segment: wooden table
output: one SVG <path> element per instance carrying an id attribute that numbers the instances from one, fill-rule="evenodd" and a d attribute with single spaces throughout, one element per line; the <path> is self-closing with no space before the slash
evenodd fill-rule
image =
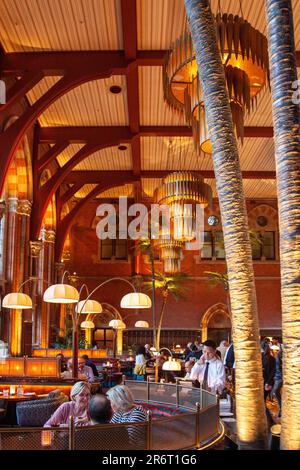
<path id="1" fill-rule="evenodd" d="M 3 394 L 0 394 L 0 400 L 4 400 L 7 401 L 7 411 L 5 417 L 1 422 L 1 424 L 15 425 L 17 424 L 16 409 L 16 404 L 19 402 L 29 401 L 37 399 L 37 395 L 35 394 L 36 393 L 28 395 L 24 394 L 25 395 L 20 395 L 14 394 L 16 395 L 3 396 Z"/>

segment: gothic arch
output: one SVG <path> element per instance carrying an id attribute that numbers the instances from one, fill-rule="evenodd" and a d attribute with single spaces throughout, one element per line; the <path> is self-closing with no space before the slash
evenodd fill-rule
<path id="1" fill-rule="evenodd" d="M 217 303 L 207 309 L 203 316 L 201 320 L 201 327 L 202 341 L 206 341 L 208 338 L 208 329 L 209 323 L 213 316 L 217 314 L 221 314 L 225 316 L 231 321 L 230 312 L 229 314 L 228 308 L 225 304 L 221 303 Z"/>

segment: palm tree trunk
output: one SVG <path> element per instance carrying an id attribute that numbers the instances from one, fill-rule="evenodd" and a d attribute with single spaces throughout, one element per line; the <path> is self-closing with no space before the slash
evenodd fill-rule
<path id="1" fill-rule="evenodd" d="M 266 447 L 267 428 L 263 392 L 262 364 L 260 351 L 258 317 L 251 248 L 241 172 L 236 140 L 233 129 L 232 119 L 223 68 L 217 44 L 215 26 L 208 0 L 185 0 L 186 9 L 196 54 L 200 78 L 203 89 L 205 109 L 213 150 L 213 162 L 222 220 L 231 304 L 233 337 L 236 362 L 236 407 L 239 448 L 257 449 Z"/>
<path id="2" fill-rule="evenodd" d="M 298 102 L 293 101 L 293 82 L 297 80 L 297 73 L 295 51 L 292 5 L 290 0 L 266 0 L 266 4 L 269 44 L 269 53 L 273 110 L 276 167 L 277 176 L 280 238 L 281 284 L 283 342 L 284 347 L 283 358 L 283 386 L 281 445 L 281 449 L 300 449 L 300 353 L 299 349 L 300 339 L 300 278 L 299 273 L 300 249 L 300 115 Z"/>
<path id="3" fill-rule="evenodd" d="M 156 347 L 158 353 L 160 349 L 160 339 L 162 324 L 165 310 L 166 306 L 167 300 L 168 295 L 164 294 L 163 297 L 163 301 L 161 309 L 160 317 L 158 326 L 157 330 L 156 343 Z M 155 375 L 155 381 L 158 382 L 158 376 L 159 368 L 158 355 L 156 360 Z"/>

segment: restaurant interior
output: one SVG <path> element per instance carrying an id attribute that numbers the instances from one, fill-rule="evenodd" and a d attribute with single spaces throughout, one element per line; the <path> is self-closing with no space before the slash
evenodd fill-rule
<path id="1" fill-rule="evenodd" d="M 299 0 L 34 0 L 0 0 L 0 450 L 123 450 L 179 450 L 270 449 L 300 450 L 300 290 L 299 269 L 300 247 L 300 119 L 296 72 L 300 62 L 300 4 Z M 64 425 L 46 425 L 66 403 L 73 403 L 78 384 L 88 384 L 91 403 L 124 386 L 134 401 L 131 409 L 143 410 L 145 418 L 139 422 L 117 420 L 112 398 L 112 419 L 102 424 L 92 419 L 80 427 L 73 411 Z M 222 368 L 223 385 L 206 385 L 215 363 Z M 126 444 L 118 437 L 127 431 Z M 236 357 L 228 361 L 231 347 Z M 157 212 L 163 206 L 168 214 Z M 85 368 L 92 370 L 91 380 Z"/>

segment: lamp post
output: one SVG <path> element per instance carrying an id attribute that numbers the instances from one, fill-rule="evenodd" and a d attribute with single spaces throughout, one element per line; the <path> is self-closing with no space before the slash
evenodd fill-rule
<path id="1" fill-rule="evenodd" d="M 112 281 L 125 281 L 134 291 L 122 297 L 120 306 L 123 308 L 128 308 L 132 309 L 147 308 L 151 308 L 151 300 L 145 293 L 137 292 L 135 286 L 125 278 L 119 277 L 111 278 L 104 281 L 94 288 L 85 300 L 80 301 L 80 295 L 84 287 L 87 289 L 86 285 L 81 286 L 80 292 L 75 288 L 67 284 L 63 284 L 64 278 L 68 271 L 65 271 L 62 278 L 62 283 L 50 286 L 44 293 L 44 301 L 51 303 L 60 303 L 77 304 L 73 313 L 72 311 L 73 341 L 72 349 L 73 363 L 73 378 L 77 378 L 78 374 L 78 333 L 79 319 L 81 314 L 98 313 L 102 313 L 102 307 L 100 303 L 90 299 L 95 292 L 102 287 Z"/>

